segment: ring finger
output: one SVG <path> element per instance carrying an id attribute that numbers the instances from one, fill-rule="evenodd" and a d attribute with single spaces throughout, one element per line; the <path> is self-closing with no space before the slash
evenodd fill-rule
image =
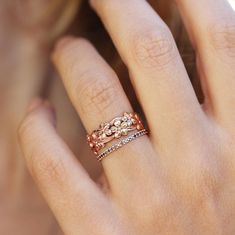
<path id="1" fill-rule="evenodd" d="M 88 133 L 97 128 L 101 122 L 111 121 L 110 120 L 126 111 L 131 112 L 132 108 L 122 88 L 116 75 L 112 70 L 98 54 L 92 45 L 85 40 L 81 39 L 66 38 L 61 40 L 55 50 L 53 58 L 61 76 L 71 100 L 79 114 L 84 125 Z M 147 136 L 143 136 L 112 153 L 112 155 L 107 157 L 102 161 L 106 175 L 109 181 L 110 187 L 113 193 L 127 192 L 136 185 L 142 182 L 145 186 L 151 174 L 157 174 L 154 172 L 160 172 L 154 167 L 157 167 L 157 160 L 153 153 L 152 146 Z"/>

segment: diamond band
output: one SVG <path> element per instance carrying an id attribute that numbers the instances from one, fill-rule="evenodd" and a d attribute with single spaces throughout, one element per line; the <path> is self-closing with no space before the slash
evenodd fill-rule
<path id="1" fill-rule="evenodd" d="M 141 129 L 143 130 L 138 131 L 133 134 L 132 134 L 116 143 L 108 148 L 97 156 L 97 160 L 100 161 L 111 153 L 117 150 L 125 145 L 130 142 L 136 139 L 137 138 L 147 134 L 148 133 L 146 129 Z"/>

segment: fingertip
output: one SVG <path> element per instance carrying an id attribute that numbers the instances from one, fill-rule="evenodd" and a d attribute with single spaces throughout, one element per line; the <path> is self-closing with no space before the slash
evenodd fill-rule
<path id="1" fill-rule="evenodd" d="M 47 100 L 43 100 L 42 98 L 38 97 L 35 98 L 31 101 L 30 102 L 28 106 L 26 111 L 27 113 L 28 114 L 40 108 L 44 108 L 48 110 L 53 113 L 55 113 L 55 110 L 51 103 Z"/>
<path id="2" fill-rule="evenodd" d="M 65 36 L 59 39 L 55 44 L 54 48 L 52 52 L 51 58 L 54 63 L 56 56 L 58 52 L 62 50 L 73 41 L 75 40 L 75 37 L 74 37 L 70 35 L 66 36 Z"/>
<path id="3" fill-rule="evenodd" d="M 27 108 L 26 114 L 22 122 L 21 121 L 21 126 L 28 120 L 35 120 L 35 118 L 37 119 L 44 118 L 48 119 L 55 128 L 56 126 L 56 113 L 54 108 L 51 103 L 47 100 L 43 100 L 42 98 L 36 97 L 38 98 L 34 98 L 29 104 Z M 19 129 L 21 129 L 20 127 Z"/>
<path id="4" fill-rule="evenodd" d="M 61 39 L 66 41 L 58 42 L 59 44 L 52 53 L 51 58 L 52 62 L 63 80 L 63 76 L 67 76 L 67 70 L 70 74 L 71 70 L 75 69 L 77 69 L 72 66 L 78 55 L 78 54 L 81 55 L 79 63 L 81 64 L 83 63 L 83 59 L 87 57 L 89 55 L 91 47 L 94 51 L 95 50 L 91 43 L 86 39 L 81 37 L 77 38 L 73 37 L 72 38 L 64 39 Z"/>
<path id="5" fill-rule="evenodd" d="M 50 103 L 48 102 L 50 101 L 45 101 L 40 98 L 36 98 L 29 104 L 26 115 L 18 126 L 17 135 L 19 142 L 20 143 L 25 142 L 26 138 L 27 140 L 29 136 L 32 136 L 32 133 L 41 132 L 42 130 L 42 132 L 51 128 L 56 129 L 56 114 L 54 109 Z"/>
<path id="6" fill-rule="evenodd" d="M 67 35 L 69 36 L 65 36 L 59 39 L 55 45 L 54 51 L 58 50 L 65 47 L 66 45 L 75 40 L 75 37 L 71 35 Z"/>

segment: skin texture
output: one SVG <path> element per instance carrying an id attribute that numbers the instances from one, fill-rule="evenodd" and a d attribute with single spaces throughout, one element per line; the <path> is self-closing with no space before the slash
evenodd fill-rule
<path id="1" fill-rule="evenodd" d="M 30 100 L 37 96 L 42 95 L 48 98 L 52 102 L 56 104 L 55 107 L 58 111 L 57 129 L 63 139 L 75 153 L 86 143 L 83 137 L 85 133 L 80 121 L 65 93 L 62 83 L 52 71 L 52 66 L 49 60 L 51 43 L 48 39 L 55 35 L 51 30 L 57 28 L 53 25 L 55 16 L 50 12 L 50 19 L 46 14 L 48 10 L 48 1 L 37 0 L 33 1 L 20 1 L 16 0 L 8 1 L 4 0 L 0 2 L 0 45 L 1 51 L 0 60 L 0 105 L 1 109 L 0 114 L 0 206 L 0 234 L 15 235 L 15 234 L 22 235 L 61 235 L 62 233 L 60 228 L 54 217 L 36 186 L 27 170 L 17 138 L 17 130 L 22 119 L 24 117 L 26 108 Z M 96 163 L 91 156 L 89 149 L 84 149 L 83 153 L 79 152 L 79 157 L 88 171 L 92 173 L 92 178 L 98 178 L 100 171 Z M 43 22 L 37 22 L 38 18 L 43 18 Z M 59 15 L 57 11 L 52 13 Z M 40 12 L 44 13 L 42 16 Z"/>
<path id="2" fill-rule="evenodd" d="M 227 3 L 221 0 L 196 1 L 176 0 L 197 54 L 198 67 L 205 97 L 205 103 L 201 106 L 198 102 L 170 31 L 148 4 L 142 0 L 121 1 L 117 0 L 93 0 L 91 4 L 103 22 L 129 71 L 131 80 L 146 117 L 151 132 L 149 137 L 145 136 L 129 144 L 102 161 L 103 166 L 109 187 L 108 192 L 100 189 L 88 175 L 70 149 L 60 137 L 55 128 L 56 123 L 54 111 L 48 103 L 38 99 L 32 103 L 19 130 L 19 136 L 28 167 L 32 175 L 66 235 L 89 234 L 135 234 L 139 235 L 164 234 L 201 234 L 230 235 L 235 233 L 234 219 L 235 215 L 235 190 L 234 186 L 235 174 L 235 147 L 234 104 L 235 100 L 234 61 L 235 14 Z M 83 39 L 69 37 L 59 41 L 53 55 L 53 60 L 62 78 L 65 88 L 87 131 L 92 131 L 102 121 L 109 120 L 125 111 L 131 111 L 132 108 L 115 74 L 90 43 Z"/>

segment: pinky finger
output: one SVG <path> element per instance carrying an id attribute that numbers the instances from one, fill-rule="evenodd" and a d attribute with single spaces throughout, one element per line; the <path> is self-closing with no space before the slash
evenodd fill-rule
<path id="1" fill-rule="evenodd" d="M 110 219 L 111 215 L 107 216 L 109 212 L 109 205 L 108 201 L 88 175 L 67 146 L 58 135 L 54 127 L 54 123 L 53 113 L 49 105 L 37 101 L 33 108 L 31 107 L 19 129 L 19 136 L 20 142 L 29 170 L 40 189 L 47 202 L 54 213 L 65 234 L 75 235 L 80 234 L 107 234 L 102 227 L 106 219 Z M 93 220 L 93 226 L 90 225 Z M 105 222 L 109 224 L 110 220 Z"/>

